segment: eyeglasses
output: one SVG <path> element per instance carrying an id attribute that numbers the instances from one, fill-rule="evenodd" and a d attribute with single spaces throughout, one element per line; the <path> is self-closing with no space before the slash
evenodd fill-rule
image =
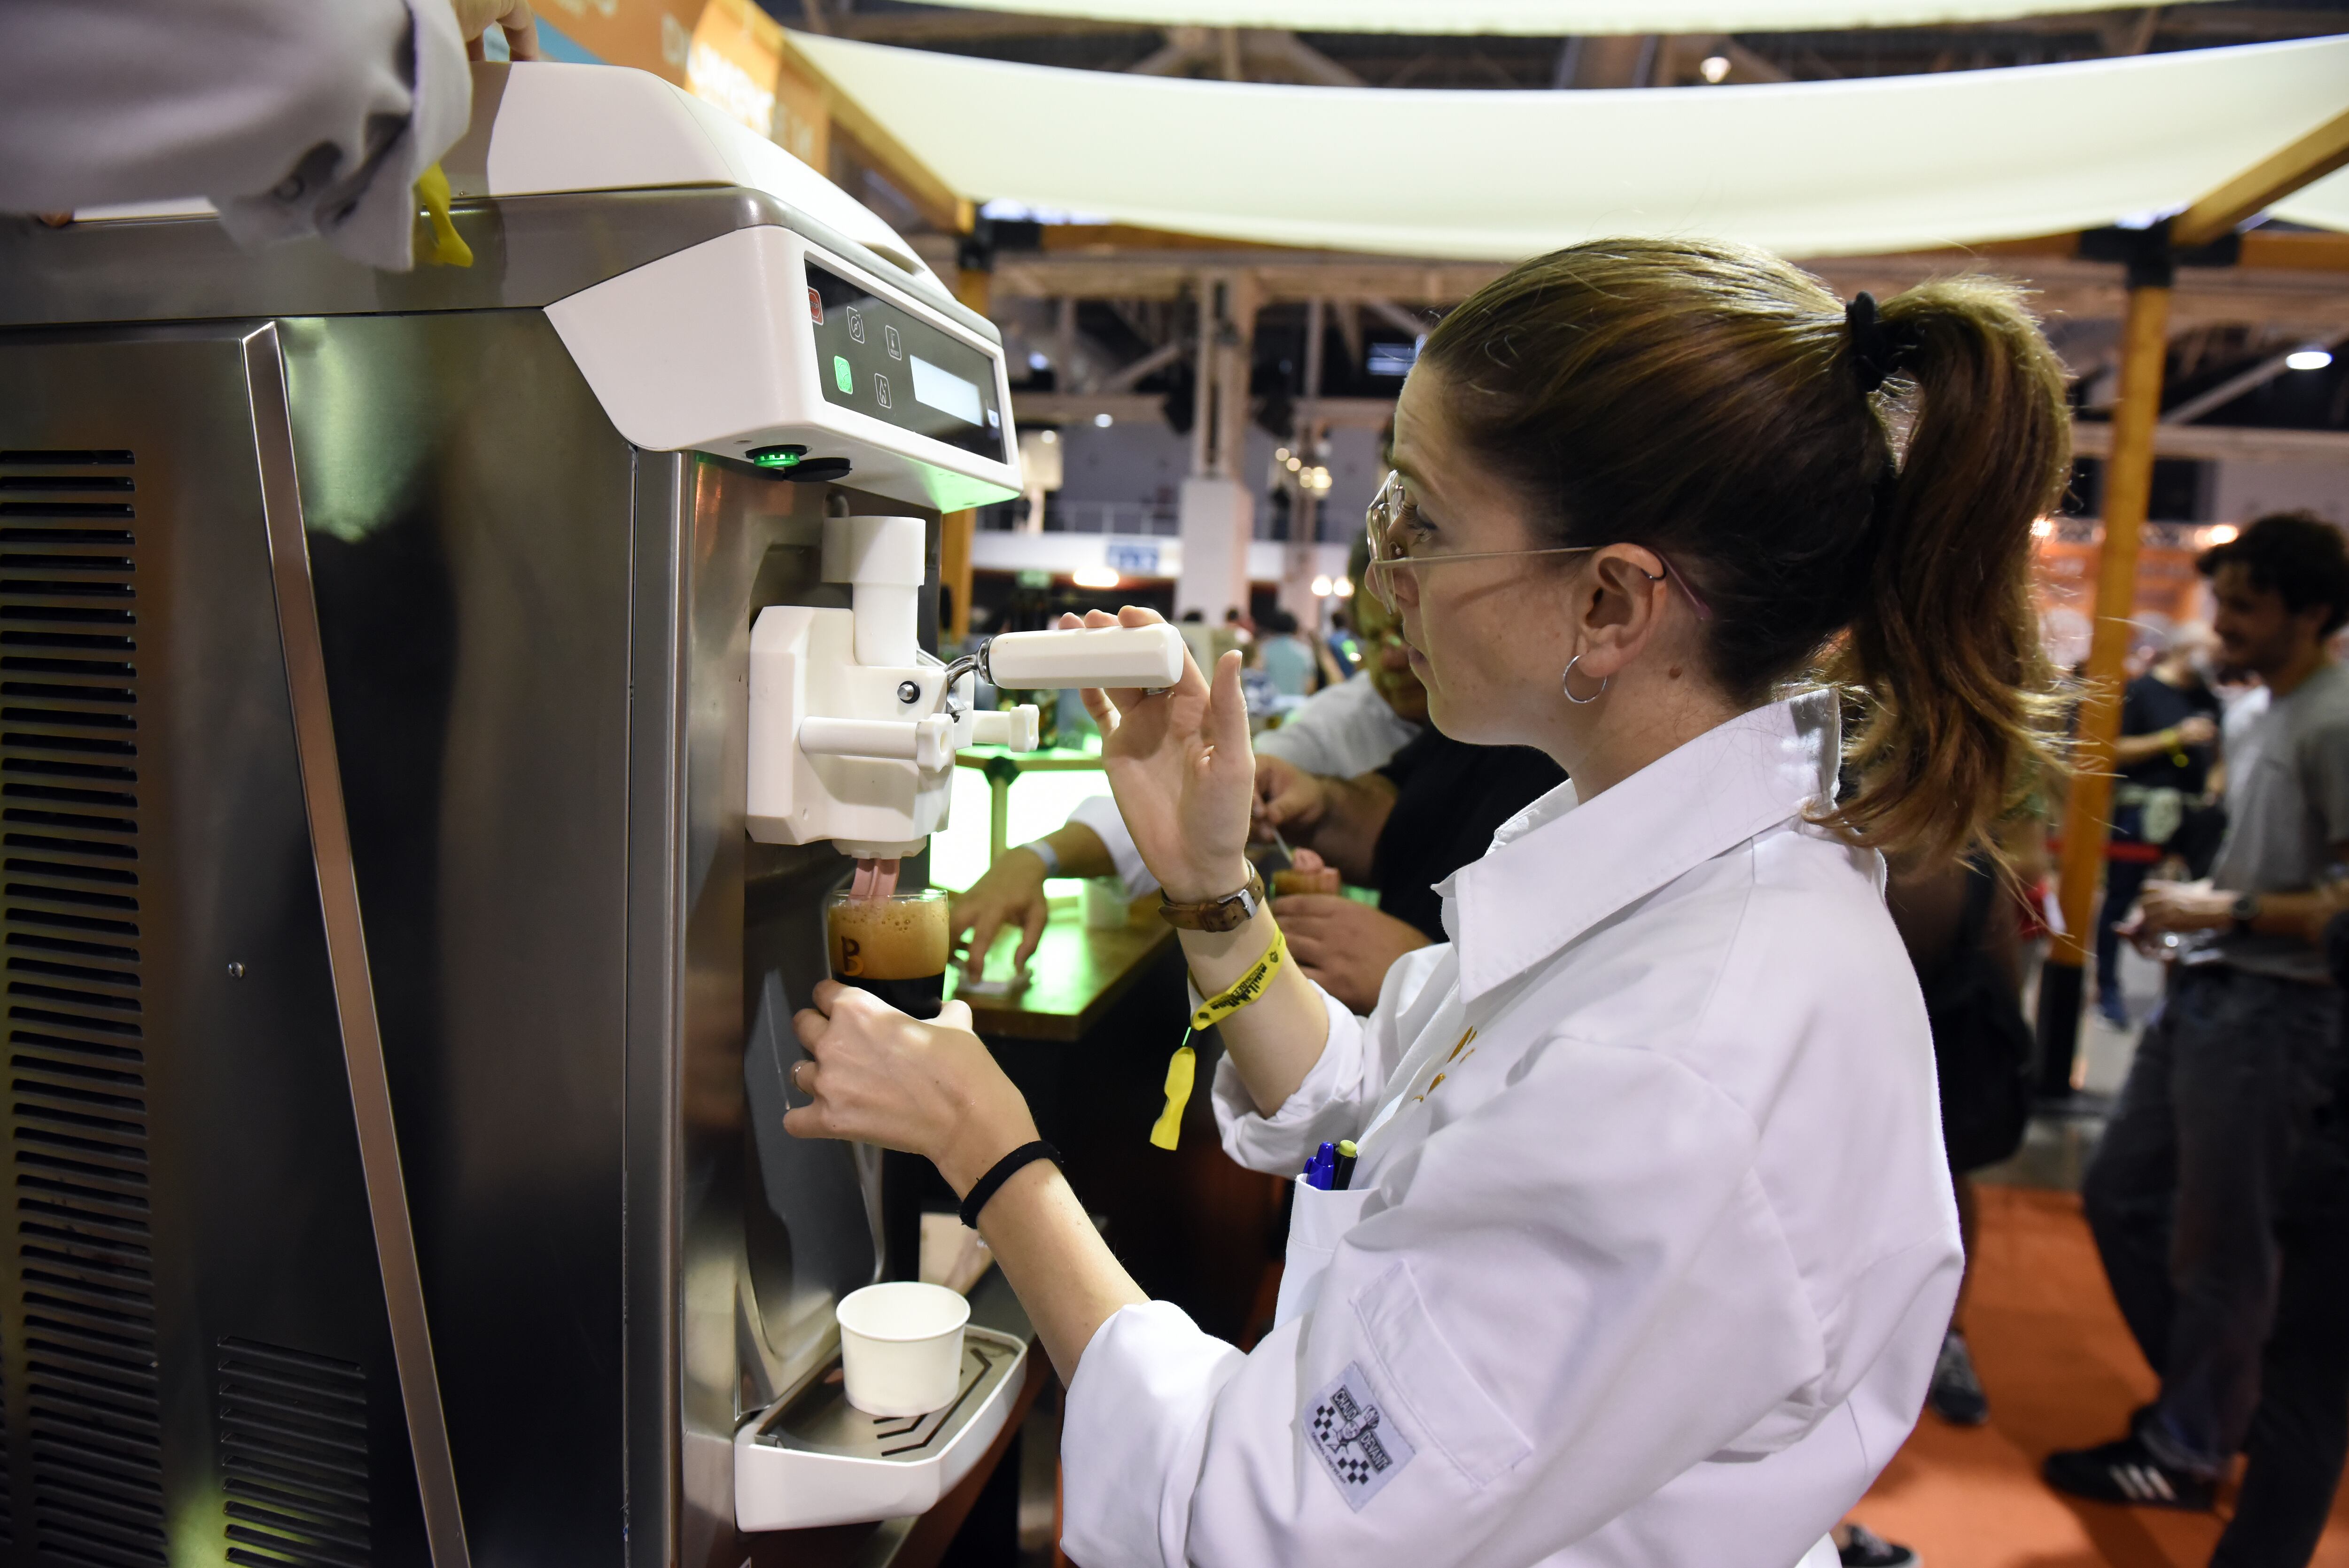
<path id="1" fill-rule="evenodd" d="M 1391 614 L 1396 614 L 1395 579 L 1402 572 L 1441 563 L 1588 553 L 1604 546 L 1549 547 L 1516 551 L 1440 553 L 1414 556 L 1408 552 L 1406 535 L 1408 521 L 1415 510 L 1403 491 L 1401 473 L 1392 471 L 1370 503 L 1365 515 L 1371 558 L 1364 576 L 1374 595 Z M 1665 573 L 1641 573 L 1651 582 L 1671 581 L 1685 594 L 1701 621 L 1713 619 L 1713 612 L 1667 559 L 1658 554 Z"/>

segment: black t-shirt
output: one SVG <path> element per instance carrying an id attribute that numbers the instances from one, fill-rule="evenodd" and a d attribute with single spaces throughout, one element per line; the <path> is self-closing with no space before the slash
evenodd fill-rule
<path id="1" fill-rule="evenodd" d="M 2148 673 L 2133 679 L 2125 689 L 2119 732 L 2123 736 L 2147 736 L 2168 729 L 2199 713 L 2217 723 L 2222 711 L 2217 696 L 2199 680 L 2185 688 L 2174 686 Z M 2173 788 L 2197 797 L 2205 791 L 2214 748 L 2209 744 L 2183 748 L 2188 762 L 2181 767 L 2164 752 L 2119 771 L 2124 779 L 2146 788 Z"/>
<path id="2" fill-rule="evenodd" d="M 1447 738 L 1430 727 L 1378 770 L 1396 785 L 1399 794 L 1375 847 L 1372 877 L 1381 893 L 1381 908 L 1439 943 L 1449 940 L 1441 922 L 1442 901 L 1431 886 L 1485 854 L 1498 827 L 1567 778 L 1547 755 L 1527 748 L 1471 746 Z"/>

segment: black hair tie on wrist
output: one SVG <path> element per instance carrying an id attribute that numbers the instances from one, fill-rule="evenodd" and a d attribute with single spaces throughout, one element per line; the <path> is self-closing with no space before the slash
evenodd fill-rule
<path id="1" fill-rule="evenodd" d="M 1870 294 L 1862 290 L 1847 305 L 1846 319 L 1850 339 L 1850 354 L 1855 374 L 1863 394 L 1873 394 L 1892 376 L 1904 368 L 1918 348 L 1914 332 L 1887 327 L 1879 317 L 1877 304 Z"/>
<path id="2" fill-rule="evenodd" d="M 998 1191 L 1012 1176 L 1030 1163 L 1040 1160 L 1049 1161 L 1058 1165 L 1063 1161 L 1060 1151 L 1048 1142 L 1039 1140 L 1019 1147 L 998 1161 L 973 1186 L 961 1203 L 958 1216 L 965 1226 L 976 1230 L 980 1214 Z"/>

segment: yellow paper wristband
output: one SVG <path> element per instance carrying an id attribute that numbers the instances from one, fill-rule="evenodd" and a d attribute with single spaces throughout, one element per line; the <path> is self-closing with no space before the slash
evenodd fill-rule
<path id="1" fill-rule="evenodd" d="M 1272 942 L 1263 955 L 1231 986 L 1194 1011 L 1185 1037 L 1170 1060 L 1164 1086 L 1165 1104 L 1151 1132 L 1150 1143 L 1171 1151 L 1178 1147 L 1180 1123 L 1195 1083 L 1195 1055 L 1188 1042 L 1190 1035 L 1211 1027 L 1263 996 L 1286 957 L 1285 937 L 1276 925 Z"/>

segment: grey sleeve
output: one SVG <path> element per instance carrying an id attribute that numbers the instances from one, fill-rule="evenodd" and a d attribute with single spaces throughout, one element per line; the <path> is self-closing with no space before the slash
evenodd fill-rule
<path id="1" fill-rule="evenodd" d="M 232 235 L 248 246 L 316 233 L 352 258 L 391 271 L 410 266 L 414 181 L 462 134 L 470 113 L 471 77 L 454 15 L 445 0 L 7 0 L 0 5 L 0 211 L 59 212 L 111 204 L 200 197 L 212 199 Z"/>
<path id="2" fill-rule="evenodd" d="M 2311 731 L 2302 741 L 2300 760 L 2308 805 L 2322 824 L 2326 845 L 2349 844 L 2349 715 L 2332 719 Z M 2313 868 L 2313 875 L 2322 875 L 2326 868 Z"/>

